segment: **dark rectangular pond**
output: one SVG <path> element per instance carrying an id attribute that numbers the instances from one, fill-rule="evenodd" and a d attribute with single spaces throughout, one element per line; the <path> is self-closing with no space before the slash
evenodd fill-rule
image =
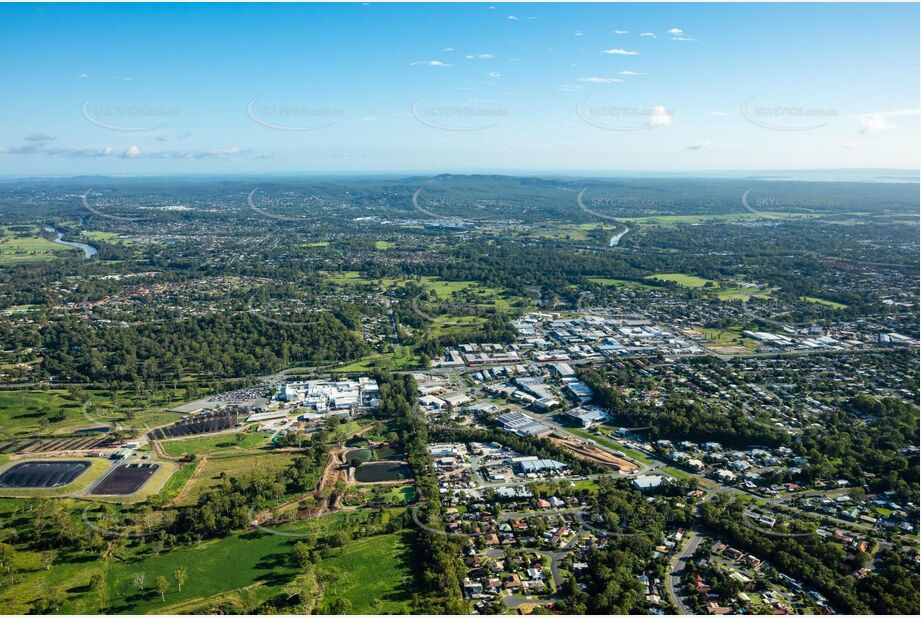
<path id="1" fill-rule="evenodd" d="M 135 493 L 151 478 L 158 469 L 160 465 L 147 463 L 148 464 L 123 464 L 118 466 L 97 484 L 89 493 L 95 495 L 129 495 Z"/>
<path id="2" fill-rule="evenodd" d="M 369 463 L 364 463 L 355 470 L 355 480 L 358 482 L 372 482 L 395 481 L 407 479 L 411 477 L 411 471 L 407 465 L 399 462 L 373 462 Z"/>
<path id="3" fill-rule="evenodd" d="M 0 477 L 0 488 L 50 488 L 63 486 L 72 482 L 87 470 L 90 464 L 84 461 L 50 461 L 46 462 L 25 462 L 14 465 L 5 471 Z"/>

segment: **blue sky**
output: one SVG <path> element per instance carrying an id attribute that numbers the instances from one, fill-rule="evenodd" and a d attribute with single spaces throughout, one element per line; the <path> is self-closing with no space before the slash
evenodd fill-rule
<path id="1" fill-rule="evenodd" d="M 0 175 L 294 172 L 298 173 L 519 171 L 580 172 L 866 168 L 915 168 L 919 166 L 919 8 L 917 4 L 473 4 L 459 5 L 354 3 L 326 5 L 0 4 Z"/>

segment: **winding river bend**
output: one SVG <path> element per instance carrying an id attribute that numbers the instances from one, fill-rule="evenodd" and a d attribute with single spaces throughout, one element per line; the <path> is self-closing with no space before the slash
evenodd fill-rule
<path id="1" fill-rule="evenodd" d="M 609 243 L 609 247 L 617 246 L 622 237 L 629 231 L 629 227 L 625 227 L 624 229 L 611 237 Z"/>
<path id="2" fill-rule="evenodd" d="M 88 259 L 97 254 L 98 250 L 94 247 L 88 244 L 77 242 L 63 240 L 63 233 L 51 227 L 46 226 L 45 230 L 52 233 L 56 233 L 57 235 L 53 242 L 70 247 L 81 249 L 84 253 L 84 259 Z"/>

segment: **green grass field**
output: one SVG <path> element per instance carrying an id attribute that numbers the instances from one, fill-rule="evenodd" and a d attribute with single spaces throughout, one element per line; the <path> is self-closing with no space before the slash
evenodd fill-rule
<path id="1" fill-rule="evenodd" d="M 439 299 L 444 300 L 452 298 L 456 293 L 468 290 L 473 291 L 487 300 L 502 294 L 501 290 L 481 286 L 477 281 L 449 281 L 429 276 L 413 278 L 391 278 L 371 279 L 364 277 L 357 271 L 343 271 L 335 273 L 320 271 L 325 281 L 332 284 L 341 286 L 356 285 L 374 285 L 384 289 L 406 286 L 412 283 L 423 288 L 427 292 L 434 292 Z"/>
<path id="2" fill-rule="evenodd" d="M 758 214 L 745 212 L 738 213 L 675 215 L 658 215 L 643 217 L 622 218 L 624 221 L 649 225 L 672 226 L 680 224 L 696 224 L 710 222 L 748 221 L 760 220 L 766 218 L 803 219 L 818 218 L 826 215 L 819 213 L 769 212 Z"/>
<path id="3" fill-rule="evenodd" d="M 177 397 L 173 398 L 164 393 L 142 397 L 128 391 L 86 391 L 91 400 L 85 416 L 81 401 L 66 390 L 24 390 L 0 391 L 0 432 L 10 437 L 29 435 L 39 433 L 43 435 L 66 434 L 78 429 L 117 421 L 126 428 L 143 429 L 165 424 L 179 418 L 167 409 L 181 400 Z"/>
<path id="4" fill-rule="evenodd" d="M 279 594 L 298 571 L 291 548 L 298 539 L 259 531 L 252 531 L 128 563 L 110 562 L 106 570 L 106 588 L 111 613 L 172 613 L 187 612 L 206 613 L 214 598 L 246 587 L 254 590 L 257 599 L 262 602 Z M 402 532 L 356 539 L 316 565 L 319 573 L 334 572 L 339 575 L 338 581 L 328 585 L 323 598 L 343 597 L 351 603 L 350 613 L 405 613 L 414 588 L 411 548 L 412 532 Z M 321 518 L 320 523 L 306 522 L 278 527 L 282 532 L 327 533 L 335 531 L 342 520 L 335 516 Z M 153 582 L 161 575 L 173 583 L 164 603 L 153 589 Z M 180 593 L 172 575 L 180 565 L 188 570 L 188 580 Z M 137 573 L 145 573 L 146 590 L 140 592 L 132 581 Z"/>
<path id="5" fill-rule="evenodd" d="M 768 299 L 773 297 L 770 292 L 751 287 L 734 286 L 730 287 L 725 287 L 725 283 L 716 290 L 716 296 L 721 300 L 747 300 L 753 297 L 757 298 Z"/>
<path id="6" fill-rule="evenodd" d="M 731 354 L 736 353 L 743 353 L 753 352 L 760 344 L 756 341 L 742 335 L 742 328 L 739 324 L 734 324 L 728 328 L 706 328 L 700 327 L 693 329 L 697 332 L 706 337 L 707 341 L 704 345 L 710 349 Z"/>
<path id="7" fill-rule="evenodd" d="M 742 327 L 737 324 L 724 329 L 718 328 L 709 328 L 697 327 L 694 330 L 704 336 L 708 340 L 704 345 L 709 348 L 719 352 L 731 353 L 748 353 L 753 351 L 758 347 L 759 343 L 755 340 L 742 335 Z"/>
<path id="8" fill-rule="evenodd" d="M 0 237 L 0 266 L 12 266 L 50 261 L 71 254 L 76 255 L 79 249 L 55 243 L 41 236 L 39 228 L 35 227 L 33 232 L 26 236 L 15 236 L 6 228 L 2 228 L 3 233 Z"/>
<path id="9" fill-rule="evenodd" d="M 708 283 L 713 283 L 715 286 L 715 281 L 692 275 L 678 273 L 655 274 L 648 276 L 647 279 L 654 279 L 664 281 L 670 281 L 684 287 L 695 288 L 703 287 Z"/>
<path id="10" fill-rule="evenodd" d="M 178 457 L 186 454 L 205 455 L 212 457 L 222 457 L 239 455 L 245 453 L 255 454 L 269 447 L 271 434 L 260 432 L 237 432 L 235 433 L 225 433 L 214 436 L 206 436 L 175 440 L 162 441 L 161 446 L 168 455 Z"/>
<path id="11" fill-rule="evenodd" d="M 589 277 L 588 279 L 590 282 L 598 285 L 614 287 L 621 287 L 633 289 L 648 290 L 660 290 L 661 288 L 656 286 L 643 284 L 638 282 L 622 279 L 595 277 Z"/>
<path id="12" fill-rule="evenodd" d="M 169 478 L 160 491 L 159 495 L 168 501 L 174 499 L 179 493 L 191 477 L 199 462 L 188 462 L 180 464 L 179 469 Z"/>
<path id="13" fill-rule="evenodd" d="M 219 486 L 222 482 L 221 474 L 231 477 L 240 477 L 246 475 L 266 475 L 274 473 L 290 466 L 295 456 L 291 453 L 267 453 L 263 454 L 252 454 L 230 457 L 219 457 L 209 458 L 198 478 L 180 503 L 184 505 L 195 503 L 200 495 L 209 488 Z"/>
<path id="14" fill-rule="evenodd" d="M 406 613 L 411 595 L 414 588 L 411 566 L 413 560 L 410 531 L 393 534 L 376 536 L 358 540 L 347 545 L 339 555 L 324 561 L 320 566 L 320 571 L 333 567 L 344 577 L 330 590 L 326 590 L 325 597 L 343 597 L 351 603 L 350 614 L 379 614 Z"/>
<path id="15" fill-rule="evenodd" d="M 617 226 L 613 225 L 594 223 L 572 224 L 556 224 L 545 226 L 535 226 L 527 233 L 531 236 L 552 240 L 583 242 L 590 240 L 589 232 L 600 229 L 606 231 L 606 233 L 613 233 Z"/>
<path id="16" fill-rule="evenodd" d="M 477 316 L 437 316 L 435 320 L 432 324 L 432 332 L 433 336 L 439 337 L 451 334 L 467 333 L 476 332 L 485 323 L 485 319 Z"/>
<path id="17" fill-rule="evenodd" d="M 94 241 L 100 241 L 112 244 L 130 245 L 134 243 L 131 238 L 115 232 L 97 231 L 80 231 L 81 241 L 89 242 Z"/>
<path id="18" fill-rule="evenodd" d="M 331 371 L 338 373 L 366 373 L 375 368 L 385 369 L 390 371 L 407 369 L 417 367 L 419 363 L 419 357 L 412 354 L 410 348 L 403 346 L 399 346 L 392 353 L 384 354 L 374 354 L 370 355 L 351 363 L 334 368 Z"/>
<path id="19" fill-rule="evenodd" d="M 847 308 L 848 305 L 826 299 L 815 297 L 804 296 L 799 299 L 806 302 L 824 305 L 834 309 L 842 309 Z"/>

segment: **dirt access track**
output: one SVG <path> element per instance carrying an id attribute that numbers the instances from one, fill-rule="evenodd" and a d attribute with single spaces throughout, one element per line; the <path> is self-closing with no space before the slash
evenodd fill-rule
<path id="1" fill-rule="evenodd" d="M 305 508 L 299 508 L 296 516 L 297 520 L 313 519 L 318 518 L 327 513 L 340 510 L 342 496 L 336 493 L 336 485 L 340 479 L 347 482 L 347 474 L 348 466 L 345 460 L 345 453 L 350 449 L 343 447 L 338 447 L 330 450 L 328 462 L 323 472 L 317 489 L 305 495 L 301 495 L 276 505 L 275 510 L 281 510 L 297 504 L 308 497 L 313 497 L 315 502 L 312 506 Z M 257 513 L 255 518 L 251 521 L 251 525 L 262 525 L 268 522 L 273 515 L 270 509 Z"/>
<path id="2" fill-rule="evenodd" d="M 638 466 L 630 461 L 616 456 L 594 445 L 585 443 L 576 439 L 563 436 L 557 433 L 551 433 L 549 439 L 555 444 L 564 448 L 579 458 L 609 467 L 624 473 L 630 473 L 638 470 Z"/>

